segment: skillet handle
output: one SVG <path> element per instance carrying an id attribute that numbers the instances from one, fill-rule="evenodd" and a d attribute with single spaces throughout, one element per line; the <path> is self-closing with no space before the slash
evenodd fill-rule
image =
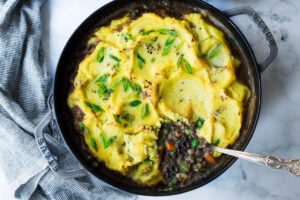
<path id="1" fill-rule="evenodd" d="M 269 48 L 269 54 L 265 60 L 260 64 L 259 63 L 260 72 L 263 72 L 268 66 L 274 60 L 278 53 L 278 48 L 274 38 L 271 32 L 265 23 L 255 10 L 249 7 L 237 7 L 239 8 L 235 8 L 223 11 L 228 17 L 232 17 L 238 15 L 243 15 L 245 14 L 249 16 L 252 21 L 256 24 L 259 29 L 263 34 L 265 39 L 268 44 Z"/>
<path id="2" fill-rule="evenodd" d="M 66 178 L 73 178 L 80 177 L 88 175 L 87 174 L 82 168 L 76 170 L 72 170 L 66 171 L 60 168 L 56 160 L 57 158 L 53 155 L 51 153 L 48 147 L 47 146 L 45 139 L 43 135 L 43 131 L 48 124 L 53 120 L 53 112 L 51 109 L 51 111 L 47 113 L 45 117 L 43 118 L 34 131 L 35 140 L 42 155 L 48 162 L 49 167 L 52 171 L 56 172 L 62 176 Z"/>

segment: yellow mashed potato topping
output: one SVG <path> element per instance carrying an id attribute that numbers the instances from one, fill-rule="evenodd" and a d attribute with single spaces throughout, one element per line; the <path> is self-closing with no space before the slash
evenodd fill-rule
<path id="1" fill-rule="evenodd" d="M 238 59 L 233 56 L 222 32 L 202 18 L 201 14 L 195 13 L 185 15 L 183 20 L 167 17 L 163 18 L 153 13 L 145 13 L 134 21 L 127 16 L 112 21 L 110 25 L 97 29 L 88 44 L 97 44 L 92 52 L 84 57 L 79 65 L 77 74 L 73 82 L 74 88 L 68 98 L 68 104 L 70 108 L 77 107 L 85 114 L 78 126 L 84 134 L 84 139 L 92 154 L 104 163 L 109 169 L 117 171 L 139 183 L 146 185 L 154 185 L 162 180 L 159 169 L 159 158 L 157 146 L 158 134 L 162 120 L 183 120 L 189 123 L 197 122 L 203 124 L 197 131 L 198 136 L 202 136 L 209 142 L 222 147 L 226 147 L 235 142 L 238 137 L 242 122 L 243 104 L 250 94 L 249 88 L 238 81 L 235 72 L 239 64 Z"/>

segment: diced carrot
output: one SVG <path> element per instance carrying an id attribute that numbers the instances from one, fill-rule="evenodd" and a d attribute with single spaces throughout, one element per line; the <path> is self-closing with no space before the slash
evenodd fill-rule
<path id="1" fill-rule="evenodd" d="M 215 165 L 216 163 L 216 162 L 213 156 L 208 152 L 207 151 L 204 155 L 205 160 L 210 164 L 211 164 Z"/>
<path id="2" fill-rule="evenodd" d="M 174 151 L 176 148 L 170 141 L 166 140 L 165 143 L 165 145 L 168 151 Z"/>

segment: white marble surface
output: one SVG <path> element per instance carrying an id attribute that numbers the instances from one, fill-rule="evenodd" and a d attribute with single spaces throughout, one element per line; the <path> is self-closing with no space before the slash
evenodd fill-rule
<path id="1" fill-rule="evenodd" d="M 299 46 L 300 38 L 300 29 L 299 25 L 300 17 L 300 0 L 229 0 L 206 0 L 211 4 L 223 10 L 230 8 L 247 5 L 255 9 L 262 17 L 272 31 L 279 47 L 279 54 L 277 58 L 262 75 L 263 99 L 261 113 L 257 127 L 253 137 L 246 150 L 250 152 L 256 152 L 281 156 L 287 158 L 300 158 L 300 63 L 299 59 L 300 55 L 300 50 Z M 198 189 L 179 195 L 157 198 L 151 197 L 139 196 L 139 199 L 200 199 L 245 200 L 264 199 L 266 200 L 277 199 L 295 200 L 300 199 L 300 177 L 296 177 L 284 171 L 270 169 L 250 163 L 246 161 L 239 160 L 218 178 L 212 182 Z M 94 11 L 110 0 L 52 0 L 46 2 L 42 9 L 43 16 L 44 34 L 43 42 L 48 63 L 50 76 L 53 76 L 61 51 L 67 40 L 78 25 Z M 240 17 L 236 19 L 239 26 L 243 29 L 260 60 L 267 52 L 264 45 L 261 41 L 259 35 L 249 22 L 246 17 Z"/>

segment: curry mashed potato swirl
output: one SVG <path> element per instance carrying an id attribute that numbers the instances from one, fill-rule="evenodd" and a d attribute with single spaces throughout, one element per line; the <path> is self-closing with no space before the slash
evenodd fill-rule
<path id="1" fill-rule="evenodd" d="M 232 55 L 222 32 L 204 20 L 199 13 L 186 14 L 182 20 L 169 17 L 164 18 L 152 13 L 145 13 L 134 21 L 127 16 L 120 19 L 113 20 L 109 26 L 98 28 L 87 44 L 97 44 L 92 52 L 84 57 L 79 65 L 77 74 L 73 82 L 74 88 L 69 95 L 68 104 L 70 108 L 78 107 L 84 114 L 84 118 L 77 124 L 84 135 L 85 142 L 93 155 L 103 162 L 109 169 L 117 171 L 143 185 L 154 185 L 163 180 L 159 168 L 159 158 L 157 146 L 158 132 L 162 121 L 182 119 L 190 123 L 197 121 L 203 124 L 202 128 L 197 130 L 197 134 L 204 137 L 210 143 L 223 147 L 233 144 L 238 137 L 242 122 L 243 104 L 250 94 L 249 89 L 236 79 L 235 71 L 239 64 L 238 60 Z"/>

